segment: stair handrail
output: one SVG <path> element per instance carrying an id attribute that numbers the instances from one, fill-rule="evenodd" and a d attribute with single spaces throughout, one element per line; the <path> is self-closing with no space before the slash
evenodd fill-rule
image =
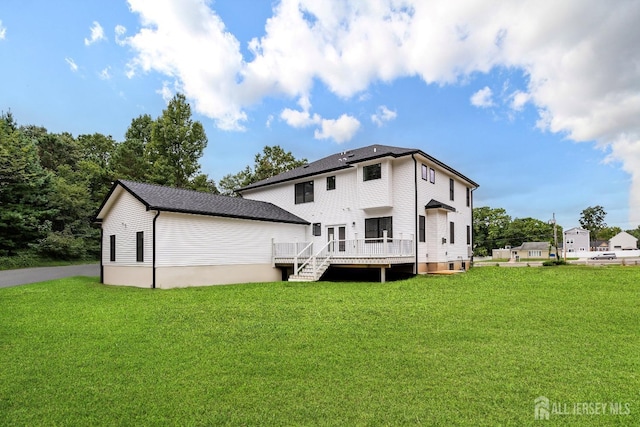
<path id="1" fill-rule="evenodd" d="M 311 242 L 305 246 L 302 250 L 295 255 L 294 260 L 294 271 L 297 272 L 298 270 L 298 261 L 299 257 L 313 245 L 313 242 Z"/>
<path id="2" fill-rule="evenodd" d="M 316 253 L 311 256 L 306 260 L 297 268 L 297 256 L 295 260 L 296 263 L 294 273 L 297 276 L 304 268 L 307 265 L 312 261 L 313 261 L 312 269 L 314 278 L 317 280 L 316 276 L 318 270 L 317 259 L 323 251 L 329 247 L 333 243 L 337 240 L 331 240 L 325 245 Z M 320 267 L 324 266 L 327 261 L 332 257 L 332 251 L 327 251 L 327 256 L 321 261 Z"/>

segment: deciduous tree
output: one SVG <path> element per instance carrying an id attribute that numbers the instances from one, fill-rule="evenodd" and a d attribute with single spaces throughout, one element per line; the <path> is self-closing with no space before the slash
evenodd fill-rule
<path id="1" fill-rule="evenodd" d="M 605 222 L 606 212 L 602 206 L 596 205 L 597 206 L 585 208 L 582 212 L 579 221 L 581 227 L 585 229 L 590 231 L 590 235 L 593 240 L 600 238 L 599 235 L 602 230 L 608 226 Z"/>

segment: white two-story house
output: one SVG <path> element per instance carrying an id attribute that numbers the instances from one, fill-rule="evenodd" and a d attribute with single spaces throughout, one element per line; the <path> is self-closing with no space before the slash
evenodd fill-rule
<path id="1" fill-rule="evenodd" d="M 246 187 L 239 191 L 243 198 L 273 203 L 279 207 L 311 223 L 308 231 L 309 253 L 323 254 L 310 261 L 322 262 L 333 267 L 364 266 L 381 269 L 384 278 L 384 269 L 393 268 L 414 274 L 443 270 L 463 270 L 469 267 L 472 251 L 472 221 L 473 191 L 479 186 L 474 181 L 420 150 L 380 145 L 373 145 L 335 154 Z M 275 261 L 285 267 L 291 261 L 291 253 L 278 253 Z M 298 259 L 291 272 L 296 276 L 300 268 Z"/>
<path id="2" fill-rule="evenodd" d="M 130 181 L 116 181 L 95 217 L 102 229 L 101 252 L 101 277 L 102 283 L 157 288 L 285 280 L 319 280 L 327 270 L 347 267 L 377 269 L 383 282 L 388 270 L 411 274 L 469 268 L 472 250 L 472 222 L 473 192 L 478 186 L 475 182 L 420 150 L 378 145 L 374 145 L 335 154 L 238 190 L 241 197 L 229 197 Z"/>

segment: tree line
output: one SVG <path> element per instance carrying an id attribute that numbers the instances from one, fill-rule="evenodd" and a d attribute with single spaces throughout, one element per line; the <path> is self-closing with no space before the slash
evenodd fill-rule
<path id="1" fill-rule="evenodd" d="M 549 221 L 543 221 L 529 217 L 512 219 L 505 209 L 485 206 L 473 209 L 474 256 L 486 256 L 491 255 L 493 249 L 519 246 L 525 242 L 549 242 L 552 246 L 554 243 L 554 235 L 553 224 Z M 605 223 L 606 211 L 601 205 L 585 208 L 580 215 L 579 223 L 582 228 L 589 230 L 592 240 L 608 240 L 623 230 L 616 226 L 610 227 Z M 559 246 L 563 240 L 563 227 L 556 224 L 556 233 Z M 625 230 L 630 234 L 640 239 L 640 225 L 637 229 Z"/>
<path id="2" fill-rule="evenodd" d="M 201 123 L 192 119 L 191 109 L 183 94 L 177 94 L 157 118 L 145 114 L 133 119 L 122 142 L 115 141 L 112 137 L 98 133 L 75 136 L 69 133 L 50 133 L 43 127 L 33 125 L 19 126 L 10 112 L 0 115 L 0 257 L 11 257 L 26 253 L 43 258 L 71 260 L 76 259 L 96 259 L 99 255 L 99 228 L 91 222 L 100 205 L 115 180 L 124 179 L 234 196 L 237 189 L 306 163 L 305 159 L 299 160 L 278 146 L 264 148 L 263 152 L 256 155 L 254 167 L 249 166 L 235 174 L 229 174 L 221 179 L 218 187 L 212 178 L 201 171 L 200 160 L 208 143 L 207 136 Z"/>

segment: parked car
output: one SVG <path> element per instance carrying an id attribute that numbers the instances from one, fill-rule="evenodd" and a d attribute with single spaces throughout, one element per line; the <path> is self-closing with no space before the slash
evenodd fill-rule
<path id="1" fill-rule="evenodd" d="M 610 260 L 618 258 L 617 257 L 615 253 L 601 253 L 603 254 L 599 254 L 591 258 L 593 260 L 599 260 L 606 259 Z"/>

